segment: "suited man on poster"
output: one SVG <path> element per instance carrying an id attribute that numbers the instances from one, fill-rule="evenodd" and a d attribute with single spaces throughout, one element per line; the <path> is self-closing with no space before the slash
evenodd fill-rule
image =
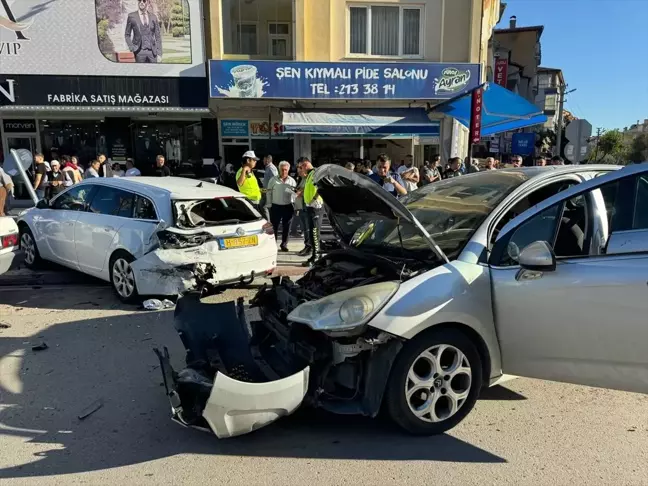
<path id="1" fill-rule="evenodd" d="M 155 15 L 149 11 L 150 0 L 138 0 L 138 10 L 128 14 L 125 30 L 125 39 L 130 51 L 135 54 L 135 61 L 138 63 L 154 63 L 161 62 L 162 56 L 162 41 L 159 21 Z"/>

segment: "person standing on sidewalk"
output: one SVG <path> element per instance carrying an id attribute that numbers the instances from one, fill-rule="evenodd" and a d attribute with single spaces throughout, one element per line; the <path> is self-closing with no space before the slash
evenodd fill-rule
<path id="1" fill-rule="evenodd" d="M 264 214 L 260 207 L 261 197 L 261 192 L 258 181 L 253 172 L 253 170 L 259 160 L 254 151 L 250 150 L 244 153 L 242 166 L 237 172 L 235 177 L 237 186 L 240 192 L 247 197 L 257 211 L 258 210 L 261 214 Z"/>
<path id="2" fill-rule="evenodd" d="M 13 182 L 10 176 L 4 172 L 1 166 L 0 168 L 0 216 L 5 216 L 5 208 L 9 205 L 7 204 L 13 192 Z"/>
<path id="3" fill-rule="evenodd" d="M 35 170 L 34 189 L 39 200 L 45 198 L 45 189 L 47 184 L 48 178 L 48 171 L 47 166 L 45 162 L 43 154 L 38 153 L 34 155 L 35 166 Z"/>
<path id="4" fill-rule="evenodd" d="M 308 217 L 304 203 L 303 192 L 306 180 L 306 175 L 303 171 L 303 162 L 304 157 L 300 157 L 297 161 L 296 170 L 299 182 L 298 182 L 296 190 L 296 197 L 294 205 L 298 218 L 304 242 L 304 248 L 297 254 L 300 256 L 305 256 L 311 253 L 310 240 L 308 228 Z"/>
<path id="5" fill-rule="evenodd" d="M 301 265 L 305 266 L 312 266 L 319 257 L 321 245 L 320 238 L 323 202 L 313 181 L 314 174 L 315 170 L 308 158 L 303 158 L 305 159 L 302 163 L 302 171 L 306 177 L 303 192 L 304 203 L 307 214 L 308 231 L 311 249 L 311 257 Z"/>
<path id="6" fill-rule="evenodd" d="M 262 197 L 262 205 L 266 219 L 271 222 L 271 215 L 268 209 L 272 204 L 268 199 L 265 194 L 269 187 L 269 184 L 272 179 L 278 175 L 277 167 L 273 163 L 273 159 L 272 155 L 267 155 L 263 158 L 264 170 L 263 182 Z"/>
<path id="7" fill-rule="evenodd" d="M 279 227 L 282 226 L 280 251 L 285 252 L 289 251 L 287 246 L 291 222 L 294 214 L 293 201 L 295 198 L 296 181 L 289 175 L 290 165 L 286 160 L 279 163 L 279 174 L 269 180 L 266 195 L 266 209 L 269 208 L 270 220 L 274 230 L 275 235 L 279 236 Z"/>

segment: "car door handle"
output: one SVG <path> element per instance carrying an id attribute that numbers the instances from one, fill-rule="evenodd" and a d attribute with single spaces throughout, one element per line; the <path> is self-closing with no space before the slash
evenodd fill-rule
<path id="1" fill-rule="evenodd" d="M 517 281 L 521 281 L 536 280 L 542 278 L 544 272 L 539 271 L 524 269 L 520 269 L 516 274 L 515 278 Z"/>
<path id="2" fill-rule="evenodd" d="M 112 227 L 104 227 L 104 231 L 108 232 L 113 231 L 114 231 L 114 228 Z"/>

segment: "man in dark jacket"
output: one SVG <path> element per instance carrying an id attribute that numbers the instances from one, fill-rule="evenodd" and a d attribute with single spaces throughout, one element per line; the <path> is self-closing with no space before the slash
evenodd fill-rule
<path id="1" fill-rule="evenodd" d="M 154 63 L 161 62 L 162 58 L 162 40 L 161 36 L 160 25 L 157 18 L 154 14 L 149 12 L 149 0 L 138 0 L 138 11 L 129 13 L 126 24 L 125 31 L 125 41 L 130 51 L 134 53 L 136 63 Z"/>

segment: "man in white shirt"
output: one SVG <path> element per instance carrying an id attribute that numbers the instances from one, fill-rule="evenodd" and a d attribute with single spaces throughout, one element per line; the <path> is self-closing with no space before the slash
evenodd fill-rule
<path id="1" fill-rule="evenodd" d="M 405 171 L 410 170 L 413 166 L 413 156 L 408 154 L 405 159 L 405 163 L 398 168 L 397 170 L 397 174 L 402 176 L 402 175 Z"/>
<path id="2" fill-rule="evenodd" d="M 141 176 L 141 174 L 140 170 L 135 167 L 132 159 L 127 159 L 126 164 L 126 168 L 125 177 L 130 177 Z"/>
<path id="3" fill-rule="evenodd" d="M 289 251 L 287 245 L 291 223 L 294 212 L 293 203 L 295 199 L 296 181 L 289 175 L 290 165 L 286 160 L 279 163 L 278 174 L 269 180 L 266 192 L 266 208 L 269 208 L 270 220 L 273 226 L 275 235 L 279 236 L 279 226 L 282 226 L 280 251 L 285 252 Z"/>

